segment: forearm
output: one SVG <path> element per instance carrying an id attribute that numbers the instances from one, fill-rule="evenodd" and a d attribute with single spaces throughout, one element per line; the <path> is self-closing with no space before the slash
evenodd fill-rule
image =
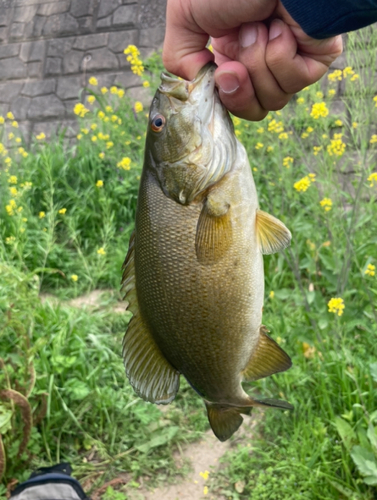
<path id="1" fill-rule="evenodd" d="M 310 37 L 321 39 L 359 29 L 377 21 L 377 0 L 281 0 L 284 6 L 293 18 Z"/>

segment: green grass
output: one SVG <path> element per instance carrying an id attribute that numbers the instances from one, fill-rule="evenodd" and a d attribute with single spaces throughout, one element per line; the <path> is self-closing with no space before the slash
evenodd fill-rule
<path id="1" fill-rule="evenodd" d="M 199 438 L 208 425 L 201 400 L 184 382 L 176 400 L 165 413 L 136 397 L 126 379 L 120 353 L 129 314 L 113 313 L 111 306 L 118 296 L 120 269 L 133 226 L 139 177 L 142 167 L 144 134 L 147 122 L 144 110 L 114 89 L 105 93 L 89 84 L 82 97 L 89 112 L 78 109 L 81 132 L 75 146 L 68 146 L 62 135 L 48 143 L 41 137 L 19 152 L 18 133 L 10 118 L 2 125 L 3 143 L 11 143 L 0 154 L 3 165 L 0 175 L 0 392 L 0 422 L 7 463 L 3 471 L 3 490 L 10 478 L 24 479 L 32 466 L 66 460 L 73 462 L 76 477 L 102 484 L 120 472 L 131 472 L 136 482 L 139 476 L 168 480 L 178 472 L 171 453 L 183 443 Z M 267 411 L 258 429 L 258 439 L 245 440 L 226 455 L 221 470 L 210 478 L 210 494 L 222 493 L 233 499 L 373 499 L 377 491 L 377 442 L 376 287 L 377 233 L 375 138 L 377 112 L 372 76 L 375 70 L 374 30 L 368 29 L 349 36 L 347 52 L 353 68 L 302 91 L 282 112 L 271 113 L 261 124 L 234 120 L 236 132 L 248 152 L 262 209 L 280 218 L 293 233 L 292 246 L 286 252 L 265 257 L 266 293 L 263 321 L 293 360 L 291 370 L 247 386 L 249 392 L 286 399 L 295 406 L 294 412 Z M 100 308 L 79 309 L 69 306 L 67 300 L 95 288 L 114 289 Z M 325 113 L 332 107 L 338 85 L 344 88 L 342 99 L 344 114 Z M 149 62 L 151 88 L 157 84 L 161 60 L 155 55 Z M 63 302 L 39 301 L 41 291 L 58 296 Z M 91 95 L 97 99 L 90 105 L 86 99 Z"/>

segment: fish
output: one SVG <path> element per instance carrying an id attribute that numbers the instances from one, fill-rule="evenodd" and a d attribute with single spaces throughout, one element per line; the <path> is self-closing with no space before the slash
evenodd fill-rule
<path id="1" fill-rule="evenodd" d="M 194 80 L 188 81 L 163 73 L 150 108 L 143 166 L 138 197 L 134 232 L 130 239 L 128 252 L 123 265 L 122 289 L 132 315 L 123 342 L 123 358 L 127 377 L 137 395 L 151 403 L 170 404 L 178 393 L 181 374 L 204 401 L 211 429 L 220 441 L 228 440 L 243 422 L 242 414 L 249 415 L 253 407 L 276 407 L 284 410 L 293 408 L 288 402 L 272 399 L 256 399 L 249 396 L 242 387 L 243 381 L 254 381 L 288 369 L 292 360 L 271 337 L 262 322 L 264 291 L 263 255 L 283 250 L 291 243 L 291 233 L 281 221 L 260 209 L 256 189 L 246 151 L 236 136 L 230 115 L 221 102 L 214 81 L 215 63 L 209 63 L 200 70 Z"/>

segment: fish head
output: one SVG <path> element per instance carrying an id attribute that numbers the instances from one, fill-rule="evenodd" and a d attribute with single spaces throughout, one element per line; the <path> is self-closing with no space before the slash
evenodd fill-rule
<path id="1" fill-rule="evenodd" d="M 233 125 L 228 113 L 220 101 L 215 85 L 214 74 L 217 66 L 213 63 L 209 63 L 201 69 L 194 80 L 187 81 L 162 73 L 160 85 L 154 97 L 150 110 L 146 146 L 147 166 L 154 171 L 165 194 L 179 203 L 186 205 L 190 203 L 210 186 L 219 181 L 232 167 L 236 154 L 236 141 Z"/>

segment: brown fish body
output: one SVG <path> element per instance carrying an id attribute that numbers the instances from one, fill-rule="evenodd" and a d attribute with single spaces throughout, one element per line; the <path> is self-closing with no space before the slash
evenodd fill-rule
<path id="1" fill-rule="evenodd" d="M 234 134 L 233 126 L 214 89 L 214 65 L 204 68 L 193 82 L 180 81 L 162 74 L 162 83 L 151 106 L 144 164 L 139 193 L 135 229 L 124 265 L 123 286 L 133 316 L 124 339 L 123 350 L 126 373 L 135 391 L 145 400 L 160 404 L 171 403 L 178 390 L 181 373 L 205 401 L 211 427 L 220 440 L 227 440 L 242 423 L 241 413 L 249 414 L 253 406 L 273 406 L 285 409 L 292 408 L 288 403 L 274 400 L 254 400 L 245 393 L 240 382 L 244 380 L 255 380 L 289 368 L 291 364 L 289 357 L 267 334 L 261 323 L 264 291 L 263 254 L 280 250 L 289 244 L 290 233 L 281 221 L 259 210 L 256 189 L 245 150 Z"/>

